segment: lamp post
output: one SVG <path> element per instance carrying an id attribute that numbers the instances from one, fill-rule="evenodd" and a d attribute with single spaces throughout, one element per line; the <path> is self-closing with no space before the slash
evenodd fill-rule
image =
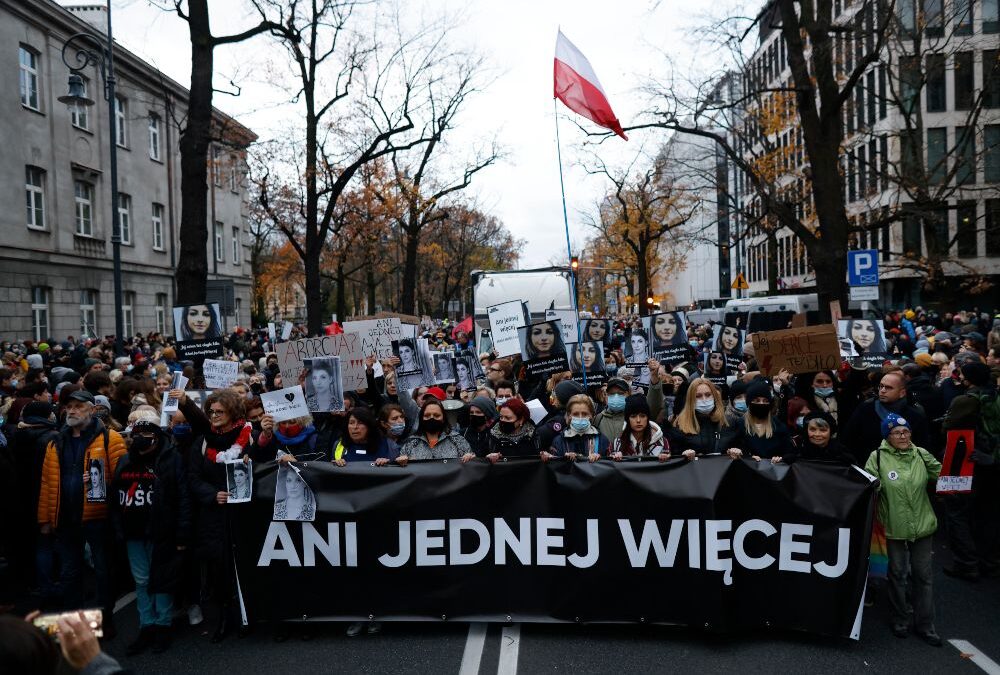
<path id="1" fill-rule="evenodd" d="M 106 44 L 99 38 L 87 32 L 77 33 L 69 37 L 63 47 L 61 56 L 64 63 L 70 70 L 68 94 L 57 99 L 61 102 L 70 105 L 93 106 L 95 101 L 86 97 L 81 71 L 91 65 L 98 66 L 104 85 L 104 98 L 109 104 L 110 159 L 111 204 L 112 208 L 112 236 L 115 318 L 115 355 L 123 355 L 123 313 L 121 259 L 121 236 L 117 179 L 117 130 L 115 104 L 115 72 L 114 68 L 111 5 L 109 0 L 107 8 L 107 27 Z"/>

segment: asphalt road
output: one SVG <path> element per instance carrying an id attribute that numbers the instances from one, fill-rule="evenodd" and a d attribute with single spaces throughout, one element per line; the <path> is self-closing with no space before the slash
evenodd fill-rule
<path id="1" fill-rule="evenodd" d="M 258 628 L 243 639 L 233 635 L 215 646 L 207 640 L 213 624 L 210 615 L 200 629 L 178 625 L 173 647 L 165 654 L 124 658 L 124 645 L 136 635 L 135 603 L 124 606 L 116 616 L 120 636 L 105 649 L 137 673 L 237 673 L 249 675 L 268 672 L 459 673 L 463 675 L 568 672 L 578 675 L 589 673 L 635 672 L 846 673 L 1000 673 L 1000 667 L 993 671 L 979 654 L 1000 663 L 1000 579 L 984 579 L 975 585 L 944 576 L 940 565 L 950 559 L 940 539 L 935 547 L 935 592 L 938 630 L 946 644 L 939 649 L 927 645 L 914 635 L 899 640 L 888 628 L 888 609 L 884 594 L 876 594 L 876 605 L 865 610 L 861 639 L 857 642 L 783 631 L 725 635 L 708 634 L 694 629 L 655 626 L 530 624 L 386 623 L 382 635 L 347 638 L 344 624 L 310 624 L 311 638 L 302 640 L 295 632 L 286 642 L 276 642 L 271 628 Z M 948 642 L 963 639 L 977 650 L 963 652 Z"/>

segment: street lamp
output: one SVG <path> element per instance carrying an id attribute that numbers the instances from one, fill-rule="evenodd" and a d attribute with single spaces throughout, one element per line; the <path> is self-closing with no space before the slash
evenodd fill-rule
<path id="1" fill-rule="evenodd" d="M 118 210 L 119 200 L 117 182 L 117 130 L 115 108 L 115 78 L 111 13 L 111 2 L 107 4 L 107 26 L 106 45 L 98 37 L 86 32 L 77 33 L 69 37 L 63 47 L 61 56 L 64 63 L 70 70 L 67 95 L 58 97 L 59 101 L 68 105 L 83 106 L 94 106 L 94 101 L 86 97 L 81 71 L 91 65 L 98 66 L 104 85 L 104 98 L 109 104 L 111 204 L 112 208 L 112 236 L 115 316 L 115 355 L 123 355 L 123 315 L 121 257 L 121 240 L 120 219 Z"/>

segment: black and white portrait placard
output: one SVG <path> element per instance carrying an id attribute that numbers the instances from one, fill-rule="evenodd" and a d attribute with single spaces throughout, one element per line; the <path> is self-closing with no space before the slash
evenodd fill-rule
<path id="1" fill-rule="evenodd" d="M 328 357 L 307 359 L 303 361 L 305 372 L 305 396 L 307 405 L 310 412 L 341 412 L 345 410 L 340 357 Z"/>
<path id="2" fill-rule="evenodd" d="M 314 492 L 306 482 L 300 469 L 289 463 L 282 463 L 279 468 L 276 481 L 273 520 L 278 521 L 290 521 L 311 522 L 315 520 L 316 510 L 316 501 Z"/>
<path id="3" fill-rule="evenodd" d="M 559 321 L 546 321 L 519 328 L 518 332 L 522 358 L 530 375 L 541 375 L 570 370 L 566 348 L 562 336 L 562 329 Z"/>
<path id="4" fill-rule="evenodd" d="M 87 480 L 86 501 L 93 503 L 105 503 L 107 499 L 107 487 L 106 466 L 103 459 L 91 457 L 86 467 L 87 473 Z"/>
<path id="5" fill-rule="evenodd" d="M 244 503 L 250 501 L 252 494 L 252 462 L 239 459 L 225 463 L 228 496 L 227 503 Z"/>

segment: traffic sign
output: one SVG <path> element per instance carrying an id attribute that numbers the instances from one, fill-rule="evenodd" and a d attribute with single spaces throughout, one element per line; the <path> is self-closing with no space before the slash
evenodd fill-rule
<path id="1" fill-rule="evenodd" d="M 732 289 L 743 290 L 749 290 L 749 285 L 746 280 L 742 272 L 738 272 L 736 279 L 732 282 L 731 287 Z"/>
<path id="2" fill-rule="evenodd" d="M 849 299 L 852 301 L 879 300 L 879 286 L 851 286 L 849 289 L 850 293 Z"/>
<path id="3" fill-rule="evenodd" d="M 874 249 L 848 251 L 848 286 L 877 286 L 879 282 L 878 259 L 878 251 Z"/>

